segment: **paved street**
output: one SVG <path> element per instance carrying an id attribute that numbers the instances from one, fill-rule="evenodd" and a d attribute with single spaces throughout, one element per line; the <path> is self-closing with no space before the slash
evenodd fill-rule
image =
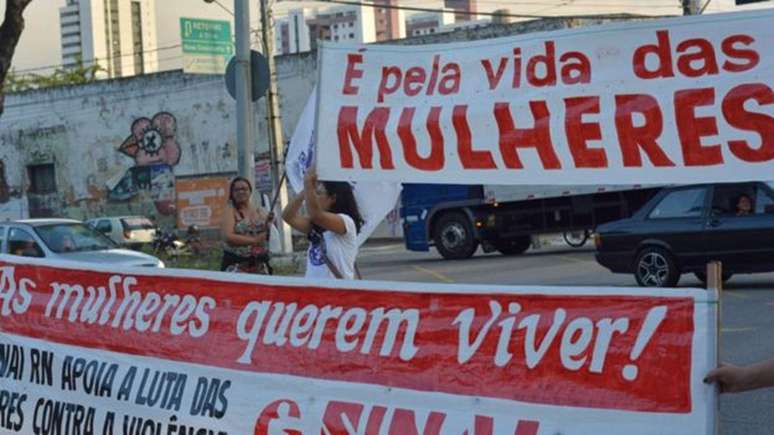
<path id="1" fill-rule="evenodd" d="M 480 253 L 472 259 L 460 261 L 445 261 L 433 249 L 428 253 L 407 252 L 400 243 L 364 247 L 359 258 L 361 271 L 366 279 L 451 283 L 525 284 L 530 285 L 637 286 L 634 277 L 627 275 L 614 275 L 597 264 L 590 249 L 575 250 L 555 247 L 532 251 L 517 257 L 505 257 L 496 253 L 484 255 Z M 736 276 L 729 282 L 723 295 L 721 350 L 721 360 L 731 363 L 744 364 L 774 356 L 774 341 L 770 335 L 774 329 L 774 274 Z M 732 435 L 771 434 L 774 430 L 774 389 L 721 397 L 721 433 Z M 680 286 L 699 286 L 699 281 L 686 274 L 680 282 Z"/>

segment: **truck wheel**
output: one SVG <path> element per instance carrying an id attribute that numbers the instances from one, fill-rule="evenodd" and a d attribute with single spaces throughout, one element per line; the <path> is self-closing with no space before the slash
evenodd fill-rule
<path id="1" fill-rule="evenodd" d="M 647 287 L 675 287 L 679 281 L 681 273 L 671 253 L 664 249 L 656 246 L 646 246 L 638 253 L 634 266 L 634 274 L 637 282 L 640 286 Z"/>
<path id="2" fill-rule="evenodd" d="M 495 245 L 496 249 L 503 255 L 509 256 L 514 255 L 519 255 L 524 253 L 531 245 L 531 236 L 525 236 L 514 239 L 498 241 Z"/>
<path id="3" fill-rule="evenodd" d="M 473 229 L 469 219 L 464 213 L 453 212 L 444 214 L 437 220 L 433 227 L 434 243 L 440 254 L 446 259 L 463 259 L 470 258 L 475 252 L 478 247 L 478 242 L 474 237 Z"/>
<path id="4" fill-rule="evenodd" d="M 590 232 L 587 230 L 582 231 L 578 231 L 564 232 L 563 237 L 564 241 L 570 246 L 574 248 L 579 248 L 585 245 L 588 240 L 590 236 Z"/>

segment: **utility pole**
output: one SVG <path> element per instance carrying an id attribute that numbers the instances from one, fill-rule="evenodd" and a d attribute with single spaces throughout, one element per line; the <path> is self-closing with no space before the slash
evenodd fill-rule
<path id="1" fill-rule="evenodd" d="M 288 202 L 287 182 L 280 185 L 280 171 L 284 170 L 281 159 L 284 155 L 285 147 L 281 119 L 276 69 L 273 52 L 274 44 L 274 37 L 271 22 L 271 11 L 267 0 L 260 0 L 261 34 L 263 53 L 267 59 L 270 75 L 269 86 L 266 98 L 267 112 L 267 122 L 269 133 L 269 144 L 271 148 L 271 157 L 272 179 L 278 199 L 278 203 L 281 210 Z M 281 240 L 282 252 L 288 254 L 293 252 L 291 229 L 282 219 L 278 219 Z"/>
<path id="2" fill-rule="evenodd" d="M 682 0 L 683 14 L 686 15 L 695 15 L 699 14 L 700 9 L 700 0 Z"/>
<path id="3" fill-rule="evenodd" d="M 255 186 L 254 139 L 254 127 L 253 122 L 254 116 L 252 96 L 250 37 L 250 25 L 249 0 L 234 0 L 236 64 L 235 83 L 236 99 L 237 137 L 237 147 L 238 175 L 250 180 L 251 185 Z"/>

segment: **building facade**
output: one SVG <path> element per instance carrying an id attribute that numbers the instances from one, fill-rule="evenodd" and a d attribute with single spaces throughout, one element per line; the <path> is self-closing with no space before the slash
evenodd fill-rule
<path id="1" fill-rule="evenodd" d="M 456 22 L 477 20 L 476 12 L 478 12 L 476 0 L 444 0 L 444 7 L 455 11 L 455 20 Z"/>
<path id="2" fill-rule="evenodd" d="M 345 5 L 327 9 L 317 12 L 314 17 L 307 19 L 306 23 L 309 28 L 310 41 L 309 46 L 311 50 L 316 50 L 319 41 L 324 41 L 362 43 L 376 42 L 376 36 L 374 8 L 361 5 Z"/>
<path id="3" fill-rule="evenodd" d="M 405 12 L 398 8 L 398 0 L 376 0 L 373 4 L 385 6 L 347 5 L 321 9 L 300 8 L 290 10 L 287 16 L 275 19 L 275 55 L 298 53 L 317 49 L 318 41 L 365 43 L 402 39 L 408 36 Z"/>
<path id="4" fill-rule="evenodd" d="M 405 11 L 399 8 L 398 0 L 375 0 L 374 4 L 382 6 L 375 8 L 374 17 L 374 21 L 376 41 L 386 41 L 405 38 L 407 36 L 406 29 L 406 20 Z"/>
<path id="5" fill-rule="evenodd" d="M 406 31 L 407 37 L 422 36 L 437 33 L 447 26 L 454 23 L 455 17 L 453 9 L 446 9 L 442 12 L 430 12 L 414 14 L 406 19 Z"/>
<path id="6" fill-rule="evenodd" d="M 71 67 L 82 61 L 85 65 L 99 64 L 104 71 L 100 75 L 110 78 L 139 75 L 158 71 L 158 56 L 155 50 L 157 44 L 155 10 L 153 0 L 67 0 L 67 4 L 60 9 L 60 24 L 63 67 Z"/>
<path id="7" fill-rule="evenodd" d="M 274 49 L 276 55 L 299 53 L 310 51 L 311 47 L 310 28 L 306 21 L 312 16 L 313 10 L 306 8 L 300 8 L 289 11 L 288 15 L 275 20 L 274 36 L 275 40 Z"/>

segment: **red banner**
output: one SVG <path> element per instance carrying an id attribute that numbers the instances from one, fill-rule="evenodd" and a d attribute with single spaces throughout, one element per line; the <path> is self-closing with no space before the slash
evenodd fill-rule
<path id="1" fill-rule="evenodd" d="M 3 267 L 1 282 L 3 332 L 72 345 L 234 369 L 404 388 L 413 390 L 488 397 L 540 404 L 655 412 L 686 413 L 692 410 L 690 380 L 694 326 L 694 298 L 626 295 L 578 296 L 567 294 L 509 294 L 485 287 L 466 293 L 426 293 L 418 283 L 415 291 L 388 292 L 263 283 L 159 275 L 123 274 L 22 265 Z"/>

